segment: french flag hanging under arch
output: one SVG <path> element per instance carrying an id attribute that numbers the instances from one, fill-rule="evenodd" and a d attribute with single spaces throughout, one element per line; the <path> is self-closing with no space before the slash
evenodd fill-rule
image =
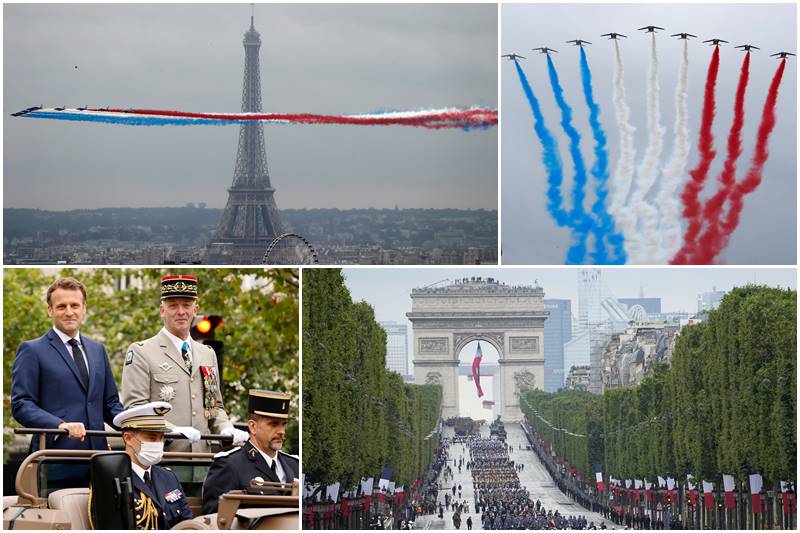
<path id="1" fill-rule="evenodd" d="M 482 357 L 482 352 L 481 347 L 478 341 L 477 349 L 473 360 L 472 367 L 472 374 L 475 385 L 477 390 L 478 398 L 480 398 L 484 395 L 480 383 L 480 365 Z"/>

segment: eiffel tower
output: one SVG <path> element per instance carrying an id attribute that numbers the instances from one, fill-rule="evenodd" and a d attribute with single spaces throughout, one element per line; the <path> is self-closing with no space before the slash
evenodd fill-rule
<path id="1" fill-rule="evenodd" d="M 240 126 L 236 163 L 232 186 L 228 189 L 229 197 L 213 242 L 209 244 L 207 260 L 211 264 L 261 264 L 266 248 L 274 239 L 284 233 L 284 228 L 280 220 L 268 171 L 265 147 L 263 126 L 262 122 L 248 122 Z M 251 13 L 251 26 L 244 36 L 245 62 L 242 101 L 242 112 L 262 112 L 262 104 L 259 63 L 260 35 L 254 28 L 254 15 Z"/>

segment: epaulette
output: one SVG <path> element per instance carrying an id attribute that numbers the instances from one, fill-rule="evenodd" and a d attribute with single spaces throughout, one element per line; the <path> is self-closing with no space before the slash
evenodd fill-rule
<path id="1" fill-rule="evenodd" d="M 230 450 L 218 452 L 218 453 L 214 455 L 214 459 L 225 457 L 226 457 L 231 454 L 242 449 L 242 447 L 235 447 L 231 449 Z"/>
<path id="2" fill-rule="evenodd" d="M 294 455 L 286 453 L 280 450 L 279 449 L 279 453 L 283 454 L 296 460 L 299 462 L 300 459 L 299 456 Z"/>

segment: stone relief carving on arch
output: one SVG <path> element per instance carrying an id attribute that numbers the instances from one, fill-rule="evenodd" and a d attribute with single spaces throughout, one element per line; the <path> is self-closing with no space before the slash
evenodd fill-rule
<path id="1" fill-rule="evenodd" d="M 433 371 L 426 373 L 425 384 L 428 385 L 441 385 L 442 376 L 440 372 Z"/>
<path id="2" fill-rule="evenodd" d="M 513 376 L 515 384 L 515 393 L 518 397 L 523 391 L 535 389 L 536 387 L 536 376 L 528 370 L 515 372 Z"/>
<path id="3" fill-rule="evenodd" d="M 454 333 L 454 344 L 457 354 L 469 342 L 476 340 L 488 339 L 488 342 L 498 348 L 501 356 L 505 348 L 504 343 L 504 334 L 501 332 L 477 333 Z"/>

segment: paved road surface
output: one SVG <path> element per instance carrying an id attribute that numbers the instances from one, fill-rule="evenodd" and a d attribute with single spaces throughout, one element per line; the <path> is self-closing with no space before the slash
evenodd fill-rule
<path id="1" fill-rule="evenodd" d="M 525 465 L 524 471 L 518 473 L 522 485 L 529 490 L 532 500 L 540 499 L 546 510 L 558 510 L 561 515 L 585 515 L 588 521 L 594 521 L 596 525 L 605 520 L 600 514 L 592 513 L 574 503 L 555 486 L 546 470 L 532 451 L 519 450 L 519 446 L 525 447 L 528 443 L 520 424 L 506 424 L 507 442 L 513 449 L 510 455 L 511 460 Z M 444 483 L 442 475 L 439 479 L 440 485 L 448 490 L 454 485 L 462 485 L 461 501 L 467 501 L 470 512 L 462 514 L 461 529 L 466 529 L 466 518 L 471 515 L 473 522 L 473 529 L 481 529 L 480 515 L 474 513 L 474 489 L 470 472 L 465 467 L 460 474 L 457 467 L 452 460 L 464 457 L 465 463 L 470 457 L 465 445 L 457 443 L 451 445 L 449 451 L 450 466 L 453 470 L 453 479 Z M 454 529 L 452 518 L 453 514 L 452 510 L 445 511 L 443 520 L 436 515 L 424 515 L 417 518 L 415 525 L 417 529 L 439 530 L 444 529 Z M 445 427 L 443 436 L 449 438 L 454 435 L 453 427 Z M 483 427 L 481 436 L 488 437 L 489 433 L 488 427 Z M 440 501 L 444 502 L 444 491 L 440 489 Z M 607 526 L 612 524 L 607 521 Z"/>

